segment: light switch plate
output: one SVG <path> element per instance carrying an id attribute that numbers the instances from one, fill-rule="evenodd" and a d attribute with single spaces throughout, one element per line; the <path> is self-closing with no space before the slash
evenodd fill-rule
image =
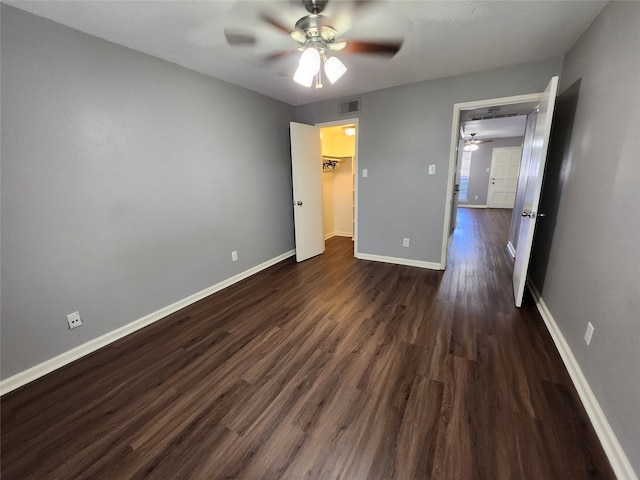
<path id="1" fill-rule="evenodd" d="M 592 337 L 594 330 L 594 328 L 590 321 L 589 323 L 588 321 L 587 326 L 587 327 L 584 338 L 586 344 L 589 346 L 591 342 Z"/>

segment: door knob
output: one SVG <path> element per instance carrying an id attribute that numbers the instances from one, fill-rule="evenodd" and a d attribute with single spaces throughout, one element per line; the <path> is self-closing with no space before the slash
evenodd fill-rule
<path id="1" fill-rule="evenodd" d="M 303 204 L 303 202 L 301 201 L 296 201 L 298 202 L 294 202 L 294 205 L 302 206 Z"/>
<path id="2" fill-rule="evenodd" d="M 531 219 L 532 215 L 532 212 L 527 212 L 523 211 L 521 214 L 522 217 L 530 217 Z"/>

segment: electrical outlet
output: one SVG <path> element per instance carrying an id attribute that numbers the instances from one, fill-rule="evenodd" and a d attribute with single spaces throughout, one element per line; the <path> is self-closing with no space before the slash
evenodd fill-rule
<path id="1" fill-rule="evenodd" d="M 231 254 L 232 261 L 234 262 L 238 260 L 238 255 L 237 251 L 232 251 Z"/>
<path id="2" fill-rule="evenodd" d="M 368 176 L 368 169 L 363 169 L 362 172 L 362 177 L 365 178 Z"/>
<path id="3" fill-rule="evenodd" d="M 74 312 L 72 313 L 67 315 L 67 318 L 69 329 L 73 329 L 78 327 L 82 325 L 82 321 L 79 312 Z"/>
<path id="4" fill-rule="evenodd" d="M 436 171 L 436 165 L 434 164 L 432 164 L 428 166 L 428 175 L 435 175 Z"/>
<path id="5" fill-rule="evenodd" d="M 593 325 L 589 322 L 588 321 L 586 332 L 584 338 L 585 341 L 587 345 L 591 345 L 590 344 L 594 330 L 594 329 Z"/>
<path id="6" fill-rule="evenodd" d="M 403 238 L 403 247 L 409 247 L 410 243 L 410 239 L 408 238 Z"/>

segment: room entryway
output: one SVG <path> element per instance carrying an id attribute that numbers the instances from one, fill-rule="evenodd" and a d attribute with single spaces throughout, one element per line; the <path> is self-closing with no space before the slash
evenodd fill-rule
<path id="1" fill-rule="evenodd" d="M 356 129 L 354 124 L 321 127 L 321 146 L 323 171 L 322 180 L 323 231 L 325 240 L 337 236 L 347 237 L 353 240 L 354 228 L 355 204 L 355 189 L 354 166 L 356 139 Z"/>
<path id="2" fill-rule="evenodd" d="M 323 253 L 325 249 L 324 239 L 336 236 L 346 236 L 353 240 L 353 255 L 358 253 L 357 229 L 358 225 L 357 204 L 357 179 L 358 119 L 354 118 L 319 124 L 315 126 L 290 122 L 294 218 L 296 249 L 296 260 L 300 262 Z"/>
<path id="3" fill-rule="evenodd" d="M 552 77 L 545 90 L 541 93 L 455 104 L 451 142 L 448 193 L 450 200 L 446 205 L 441 264 L 445 267 L 447 260 L 447 250 L 454 233 L 460 181 L 458 169 L 459 152 L 478 150 L 475 134 L 471 136 L 471 141 L 465 139 L 461 120 L 465 112 L 473 114 L 486 110 L 487 115 L 503 109 L 518 108 L 520 104 L 526 105 L 530 108 L 527 118 L 517 185 L 511 224 L 511 231 L 517 231 L 516 244 L 511 237 L 507 243 L 513 246 L 509 249 L 515 258 L 512 280 L 515 304 L 519 307 L 522 303 L 533 239 L 533 235 L 537 218 L 544 169 L 549 141 L 558 82 L 558 77 Z M 501 112 L 506 119 L 510 112 Z M 477 116 L 482 120 L 482 114 Z"/>

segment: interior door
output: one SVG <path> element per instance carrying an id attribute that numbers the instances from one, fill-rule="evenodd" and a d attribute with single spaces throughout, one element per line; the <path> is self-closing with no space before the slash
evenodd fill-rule
<path id="1" fill-rule="evenodd" d="M 457 225 L 457 214 L 459 203 L 460 181 L 460 158 L 463 152 L 462 149 L 464 143 L 461 137 L 458 140 L 458 147 L 456 151 L 456 160 L 454 177 L 455 177 L 452 197 L 451 202 L 450 230 L 449 235 L 450 239 L 454 232 Z"/>
<path id="2" fill-rule="evenodd" d="M 536 124 L 533 133 L 533 142 L 526 182 L 518 241 L 513 276 L 513 282 L 515 301 L 517 307 L 521 306 L 527 276 L 540 197 L 552 122 L 553 113 L 557 91 L 558 77 L 553 77 L 541 97 L 537 110 Z"/>
<path id="3" fill-rule="evenodd" d="M 324 252 L 324 243 L 322 209 L 322 169 L 320 128 L 313 126 L 291 122 L 290 127 L 292 170 L 294 219 L 296 251 L 296 260 L 300 262 Z"/>
<path id="4" fill-rule="evenodd" d="M 493 148 L 490 178 L 487 200 L 487 206 L 491 208 L 514 208 L 522 150 L 520 147 Z"/>

